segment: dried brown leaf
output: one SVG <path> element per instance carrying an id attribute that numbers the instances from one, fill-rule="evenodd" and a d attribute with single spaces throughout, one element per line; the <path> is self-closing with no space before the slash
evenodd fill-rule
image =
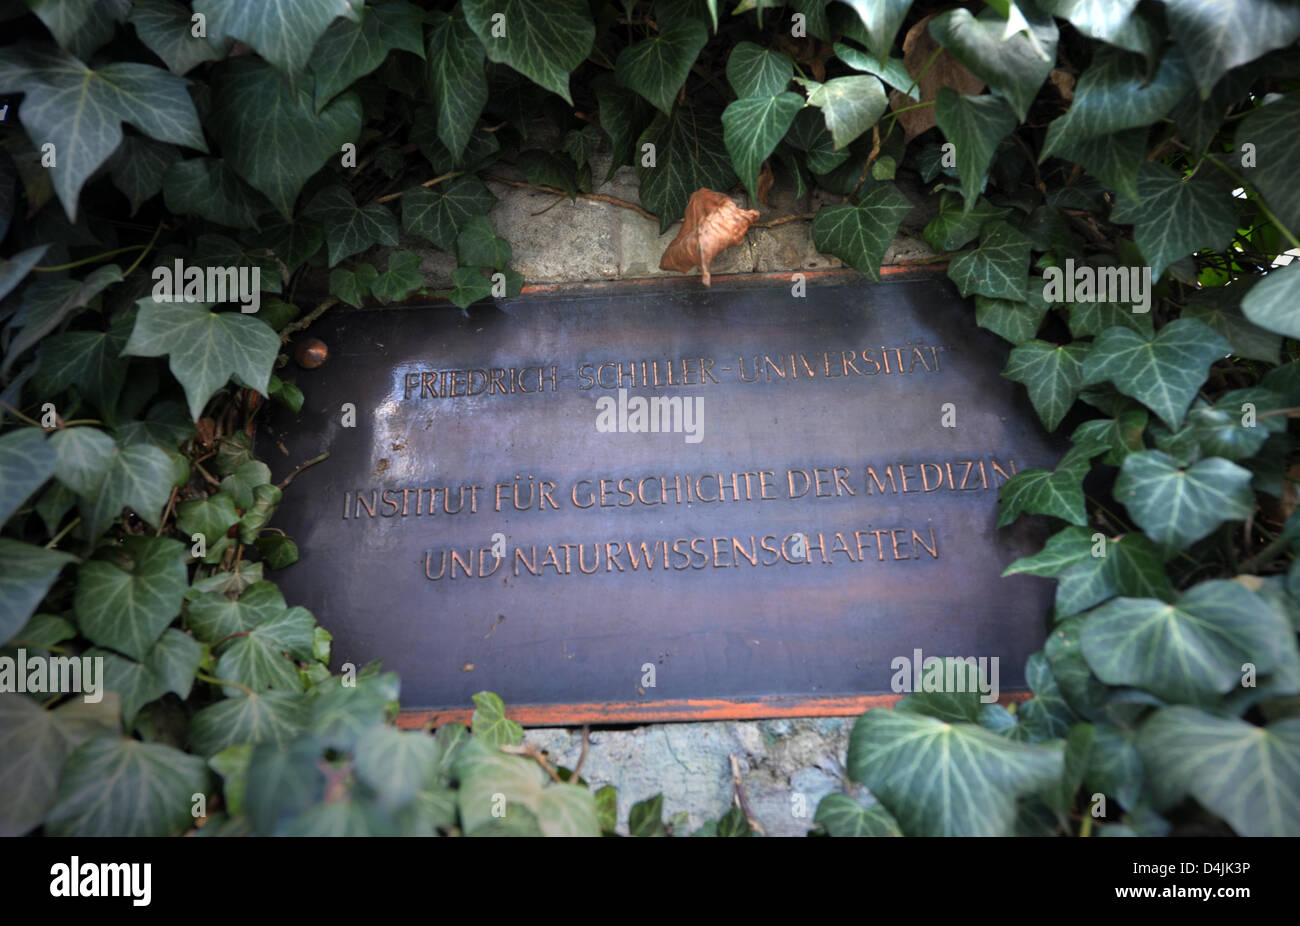
<path id="1" fill-rule="evenodd" d="M 985 86 L 984 82 L 965 68 L 944 48 L 923 75 L 921 73 L 940 46 L 928 33 L 928 24 L 934 13 L 918 22 L 910 28 L 903 42 L 903 62 L 909 74 L 915 79 L 920 75 L 915 92 L 922 102 L 934 101 L 941 87 L 950 87 L 959 93 L 975 95 L 981 92 Z M 935 125 L 934 106 L 926 106 L 900 113 L 897 118 L 903 126 L 907 142 Z M 898 90 L 890 90 L 890 102 L 895 111 L 917 103 Z"/>
<path id="2" fill-rule="evenodd" d="M 740 209 L 728 195 L 702 187 L 693 193 L 686 208 L 682 226 L 677 235 L 664 252 L 659 269 L 685 273 L 700 265 L 704 285 L 710 285 L 709 264 L 716 256 L 729 247 L 742 242 L 746 231 L 759 216 L 757 211 Z"/>

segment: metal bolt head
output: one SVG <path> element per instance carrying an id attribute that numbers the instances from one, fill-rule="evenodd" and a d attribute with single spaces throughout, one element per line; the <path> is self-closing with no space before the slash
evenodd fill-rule
<path id="1" fill-rule="evenodd" d="M 300 344 L 296 352 L 296 359 L 299 366 L 305 369 L 314 369 L 320 367 L 328 358 L 328 348 L 324 342 L 315 338 L 310 338 Z"/>

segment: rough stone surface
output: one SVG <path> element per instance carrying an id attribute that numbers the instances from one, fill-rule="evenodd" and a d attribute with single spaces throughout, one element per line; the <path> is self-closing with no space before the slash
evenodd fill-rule
<path id="1" fill-rule="evenodd" d="M 687 833 L 723 816 L 733 805 L 734 788 L 729 757 L 735 755 L 739 761 L 744 792 L 753 815 L 769 836 L 802 836 L 813 827 L 812 819 L 819 801 L 829 792 L 849 789 L 844 770 L 848 739 L 855 718 L 805 718 L 762 721 L 659 724 L 628 730 L 592 730 L 582 775 L 594 789 L 609 783 L 618 790 L 619 831 L 625 833 L 630 806 L 662 792 L 665 818 L 684 811 L 688 818 Z M 548 753 L 553 762 L 572 769 L 581 752 L 581 730 L 539 728 L 526 731 L 525 740 Z"/>

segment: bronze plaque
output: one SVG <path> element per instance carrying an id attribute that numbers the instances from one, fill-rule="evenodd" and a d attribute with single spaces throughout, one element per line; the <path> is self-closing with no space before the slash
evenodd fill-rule
<path id="1" fill-rule="evenodd" d="M 1024 687 L 1024 659 L 1041 645 L 1052 592 L 1050 581 L 999 575 L 1011 560 L 1038 548 L 1024 525 L 995 531 L 997 489 L 1017 470 L 1054 464 L 1057 453 L 1019 389 L 1000 375 L 1009 347 L 974 324 L 972 306 L 942 277 L 875 283 L 841 276 L 808 280 L 806 297 L 793 297 L 790 282 L 622 285 L 473 306 L 330 312 L 310 330 L 328 345 L 328 362 L 297 377 L 307 399 L 297 420 L 283 413 L 259 433 L 259 451 L 279 477 L 326 450 L 330 458 L 302 472 L 286 492 L 276 523 L 298 542 L 301 560 L 277 576 L 289 601 L 309 607 L 334 634 L 333 665 L 381 660 L 401 674 L 404 709 L 462 710 L 479 689 L 495 690 L 524 722 L 546 723 L 849 712 L 896 692 L 896 657 L 1000 657 L 1002 691 Z"/>

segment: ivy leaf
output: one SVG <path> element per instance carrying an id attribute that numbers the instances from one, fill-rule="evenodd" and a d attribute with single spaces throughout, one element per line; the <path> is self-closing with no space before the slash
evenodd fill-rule
<path id="1" fill-rule="evenodd" d="M 1080 164 L 1109 188 L 1130 199 L 1139 198 L 1138 178 L 1144 158 L 1148 126 L 1110 134 L 1093 136 L 1074 141 L 1069 149 L 1069 157 Z"/>
<path id="2" fill-rule="evenodd" d="M 637 139 L 647 126 L 654 111 L 643 97 L 618 85 L 611 74 L 601 74 L 592 82 L 596 96 L 601 130 L 609 137 L 611 150 L 610 166 L 604 179 L 606 183 L 622 165 L 632 164 L 638 153 L 636 146 Z"/>
<path id="3" fill-rule="evenodd" d="M 332 98 L 381 65 L 393 49 L 400 49 L 424 58 L 424 50 L 421 40 L 423 11 L 404 0 L 383 0 L 358 8 L 359 19 L 335 18 L 314 45 L 310 55 L 311 69 L 315 77 L 314 98 L 317 112 L 324 107 Z"/>
<path id="4" fill-rule="evenodd" d="M 250 460 L 240 465 L 221 481 L 220 494 L 227 496 L 233 501 L 235 507 L 242 510 L 252 507 L 254 500 L 254 491 L 256 487 L 268 484 L 271 480 L 270 468 L 259 460 Z"/>
<path id="5" fill-rule="evenodd" d="M 0 582 L 0 642 L 7 641 L 24 626 L 53 584 L 64 565 L 77 559 L 70 554 L 0 537 Z"/>
<path id="6" fill-rule="evenodd" d="M 306 731 L 311 714 L 310 703 L 305 695 L 293 692 L 269 690 L 264 692 L 225 698 L 196 712 L 192 718 L 189 730 L 190 741 L 195 751 L 204 756 L 212 756 L 233 745 L 268 743 L 277 746 L 287 745 L 297 739 Z"/>
<path id="7" fill-rule="evenodd" d="M 1189 795 L 1207 809 L 1226 820 L 1239 836 L 1294 836 L 1300 833 L 1300 718 L 1291 717 L 1260 727 L 1236 718 L 1218 716 L 1188 707 L 1176 706 L 1158 710 L 1140 729 L 1136 743 L 1158 808 L 1172 807 Z"/>
<path id="8" fill-rule="evenodd" d="M 437 774 L 439 751 L 432 736 L 423 731 L 403 731 L 387 725 L 380 725 L 369 729 L 358 742 L 355 752 L 356 773 L 360 781 L 377 793 L 382 807 L 394 810 L 408 805 L 427 782 Z"/>
<path id="9" fill-rule="evenodd" d="M 121 269 L 115 264 L 108 264 L 98 268 L 81 281 L 66 279 L 37 281 L 24 290 L 22 305 L 10 323 L 12 328 L 22 326 L 20 331 L 12 337 L 0 368 L 0 376 L 6 375 L 14 362 L 26 351 L 74 314 L 108 286 L 122 280 Z"/>
<path id="10" fill-rule="evenodd" d="M 492 283 L 478 267 L 458 267 L 452 274 L 451 280 L 454 288 L 449 297 L 453 303 L 463 309 L 482 299 L 487 298 L 492 295 Z"/>
<path id="11" fill-rule="evenodd" d="M 40 824 L 55 796 L 64 760 L 80 743 L 93 736 L 118 733 L 116 699 L 109 697 L 95 705 L 76 699 L 47 711 L 35 700 L 12 692 L 0 693 L 0 779 L 5 785 L 0 791 L 0 837 L 21 836 Z"/>
<path id="12" fill-rule="evenodd" d="M 163 450 L 149 444 L 126 445 L 116 442 L 104 432 L 88 427 L 62 428 L 52 436 L 50 443 L 56 453 L 56 473 L 61 481 L 79 495 L 88 535 L 97 538 L 121 512 L 123 507 L 129 507 L 141 518 L 151 524 L 157 524 L 161 512 L 169 497 L 174 478 L 171 460 Z"/>
<path id="13" fill-rule="evenodd" d="M 305 217 L 323 226 L 328 247 L 329 265 L 333 267 L 346 257 L 365 251 L 375 244 L 394 246 L 398 244 L 397 223 L 391 211 L 383 204 L 373 202 L 358 208 L 350 192 L 343 185 L 333 185 L 316 194 L 302 213 Z"/>
<path id="14" fill-rule="evenodd" d="M 1143 17 L 1135 13 L 1139 0 L 1039 0 L 1036 5 L 1044 11 L 1066 19 L 1083 35 L 1150 57 L 1158 43 L 1157 31 Z"/>
<path id="15" fill-rule="evenodd" d="M 640 94 L 664 114 L 671 114 L 674 100 L 684 84 L 699 53 L 708 42 L 708 31 L 705 25 L 695 19 L 675 19 L 661 24 L 659 32 L 648 38 L 624 48 L 615 62 L 615 79 L 622 85 Z M 732 65 L 728 63 L 728 75 L 730 80 Z M 735 60 L 734 50 L 731 60 Z"/>
<path id="16" fill-rule="evenodd" d="M 935 112 L 936 123 L 949 141 L 955 145 L 957 169 L 959 173 L 967 211 L 974 205 L 978 197 L 999 142 L 1014 130 L 1017 124 L 1015 113 L 1002 98 L 991 95 L 972 96 L 958 93 L 948 87 L 941 87 L 936 99 Z"/>
<path id="17" fill-rule="evenodd" d="M 32 268 L 39 262 L 50 245 L 45 244 L 26 249 L 15 254 L 11 257 L 0 260 L 0 300 L 4 299 L 30 272 Z"/>
<path id="18" fill-rule="evenodd" d="M 276 213 L 250 240 L 250 245 L 262 249 L 283 263 L 292 272 L 315 255 L 324 243 L 323 229 L 317 224 L 303 218 L 287 221 Z"/>
<path id="19" fill-rule="evenodd" d="M 135 312 L 133 308 L 112 321 L 107 332 L 88 330 L 71 331 L 48 336 L 39 343 L 38 352 L 40 388 L 56 393 L 74 384 L 83 397 L 99 408 L 102 418 L 111 423 L 115 421 L 119 396 L 125 378 L 129 361 L 122 358 L 121 354 L 133 325 Z"/>
<path id="20" fill-rule="evenodd" d="M 878 280 L 880 263 L 900 223 L 912 208 L 910 201 L 893 184 L 885 182 L 871 186 L 862 197 L 858 206 L 845 205 L 827 206 L 819 210 L 813 222 L 813 242 L 818 251 L 835 256 L 872 280 Z"/>
<path id="21" fill-rule="evenodd" d="M 344 302 L 357 308 L 361 308 L 370 293 L 370 287 L 378 277 L 377 271 L 368 263 L 361 263 L 352 270 L 342 267 L 337 267 L 331 271 L 329 279 L 329 292 Z"/>
<path id="22" fill-rule="evenodd" d="M 185 5 L 174 0 L 133 0 L 129 20 L 134 27 L 141 42 L 158 56 L 174 74 L 183 75 L 203 62 L 218 60 L 226 55 L 230 46 L 230 41 L 220 41 L 215 45 L 204 38 L 197 38 L 192 35 L 191 12 Z"/>
<path id="23" fill-rule="evenodd" d="M 81 744 L 69 757 L 63 769 L 54 805 L 46 816 L 46 830 L 50 835 L 83 837 L 120 836 L 176 836 L 191 827 L 194 822 L 190 812 L 193 794 L 206 794 L 212 782 L 204 760 L 160 743 L 146 743 L 127 738 L 95 737 Z"/>
<path id="24" fill-rule="evenodd" d="M 818 110 L 804 107 L 796 116 L 784 141 L 807 155 L 804 165 L 814 174 L 827 174 L 848 160 L 851 153 L 847 150 L 837 150 L 834 146 L 834 141 L 825 125 L 825 119 Z"/>
<path id="25" fill-rule="evenodd" d="M 86 562 L 79 570 L 74 605 L 81 630 L 94 643 L 142 660 L 178 613 L 188 582 L 184 560 L 184 544 L 165 538 L 141 537 L 129 547 L 132 558 L 129 568 L 123 569 L 111 562 L 97 560 Z"/>
<path id="26" fill-rule="evenodd" d="M 586 0 L 462 0 L 462 7 L 469 25 L 482 44 L 490 61 L 507 65 L 572 104 L 569 88 L 569 74 L 585 60 L 594 42 L 595 30 Z M 504 28 L 497 28 L 496 15 Z"/>
<path id="27" fill-rule="evenodd" d="M 212 644 L 266 622 L 286 609 L 285 600 L 276 585 L 268 581 L 256 581 L 249 585 L 234 600 L 221 591 L 205 591 L 193 598 L 188 605 L 188 625 L 199 640 Z"/>
<path id="28" fill-rule="evenodd" d="M 1212 579 L 1192 587 L 1173 604 L 1146 598 L 1117 598 L 1085 614 L 1080 637 L 1083 655 L 1098 678 L 1108 685 L 1138 685 L 1168 702 L 1208 705 L 1241 684 L 1242 662 L 1253 662 L 1262 674 L 1272 670 L 1278 654 L 1286 651 L 1292 631 L 1283 618 L 1238 582 Z"/>
<path id="29" fill-rule="evenodd" d="M 1287 401 L 1281 394 L 1257 388 L 1227 392 L 1213 406 L 1195 405 L 1189 413 L 1185 429 L 1196 442 L 1202 454 L 1232 460 L 1243 460 L 1257 455 L 1272 434 L 1285 432 L 1286 428 L 1285 419 L 1276 413 L 1286 408 Z M 1246 403 L 1253 405 L 1258 415 L 1271 415 L 1258 422 L 1244 423 Z"/>
<path id="30" fill-rule="evenodd" d="M 1016 474 L 1000 488 L 998 527 L 1003 527 L 1012 522 L 1020 513 L 1048 514 L 1082 526 L 1088 523 L 1082 481 L 1088 470 L 1090 460 L 1105 448 L 1100 443 L 1078 443 L 1062 459 L 1054 472 L 1036 468 L 1024 470 Z"/>
<path id="31" fill-rule="evenodd" d="M 1297 191 L 1293 173 L 1286 168 L 1294 143 L 1294 128 L 1300 117 L 1300 94 L 1292 93 L 1265 103 L 1241 121 L 1236 134 L 1236 149 L 1240 153 L 1244 144 L 1253 144 L 1255 152 L 1255 166 L 1249 168 L 1248 174 L 1250 185 L 1262 195 L 1283 225 L 1293 229 L 1300 226 L 1300 192 Z"/>
<path id="32" fill-rule="evenodd" d="M 122 143 L 109 161 L 108 166 L 113 183 L 127 198 L 131 205 L 131 215 L 135 215 L 142 204 L 162 190 L 165 174 L 170 165 L 179 160 L 180 155 L 173 146 L 144 137 L 131 135 L 124 137 Z"/>
<path id="33" fill-rule="evenodd" d="M 787 88 L 793 76 L 793 63 L 787 55 L 774 48 L 760 46 L 752 42 L 743 41 L 736 44 L 730 54 L 726 68 L 727 79 L 738 98 L 776 96 Z"/>
<path id="34" fill-rule="evenodd" d="M 888 85 L 913 100 L 919 100 L 916 83 L 907 70 L 901 58 L 892 57 L 878 60 L 874 57 L 848 45 L 835 43 L 834 48 L 835 56 L 850 68 L 875 75 Z"/>
<path id="35" fill-rule="evenodd" d="M 1062 744 L 1028 745 L 1014 742 L 971 724 L 946 722 L 909 711 L 869 710 L 856 723 L 850 738 L 847 763 L 850 778 L 865 785 L 898 822 L 906 835 L 1006 835 L 1012 831 L 1018 798 L 1052 788 L 1060 778 L 1063 766 Z"/>
<path id="36" fill-rule="evenodd" d="M 44 432 L 38 427 L 24 427 L 0 436 L 0 523 L 7 521 L 10 515 L 55 472 L 56 454 L 53 446 L 46 441 Z"/>
<path id="37" fill-rule="evenodd" d="M 173 213 L 191 213 L 216 223 L 238 228 L 248 228 L 256 225 L 257 217 L 269 208 L 269 204 L 263 196 L 245 184 L 225 160 L 205 157 L 175 162 L 169 166 L 163 178 L 162 186 L 166 208 Z"/>
<path id="38" fill-rule="evenodd" d="M 1130 534 L 1117 538 L 1105 538 L 1098 557 L 1093 533 L 1084 527 L 1070 526 L 1052 536 L 1039 554 L 1017 560 L 1007 567 L 1002 575 L 1023 574 L 1058 577 L 1053 617 L 1060 621 L 1118 595 L 1153 598 L 1170 601 L 1175 597 L 1157 548 L 1143 534 Z"/>
<path id="39" fill-rule="evenodd" d="M 417 254 L 407 251 L 396 251 L 389 255 L 388 270 L 378 276 L 371 286 L 371 292 L 384 304 L 403 301 L 423 285 L 423 279 L 420 272 L 421 259 Z"/>
<path id="40" fill-rule="evenodd" d="M 138 301 L 139 310 L 131 336 L 124 350 L 125 355 L 151 357 L 168 355 L 170 370 L 185 390 L 191 417 L 198 420 L 207 401 L 232 378 L 241 385 L 266 395 L 268 379 L 280 346 L 277 334 L 261 320 L 242 313 L 231 312 L 213 313 L 208 303 L 156 302 L 148 298 Z"/>
<path id="41" fill-rule="evenodd" d="M 1204 459 L 1185 469 L 1180 469 L 1172 457 L 1161 451 L 1143 451 L 1126 456 L 1115 486 L 1115 497 L 1122 502 L 1136 521 L 1153 540 L 1180 549 L 1207 535 L 1225 521 L 1246 519 L 1255 508 L 1251 471 L 1216 456 Z"/>
<path id="42" fill-rule="evenodd" d="M 511 255 L 511 247 L 507 240 L 496 236 L 491 223 L 487 217 L 482 215 L 475 215 L 468 218 L 462 225 L 457 237 L 456 251 L 460 264 L 464 266 L 489 267 L 496 269 L 504 269 L 508 265 Z"/>
<path id="43" fill-rule="evenodd" d="M 1074 403 L 1083 381 L 1083 360 L 1089 351 L 1089 345 L 1076 342 L 1066 345 L 1056 345 L 1037 340 L 1030 340 L 1013 349 L 1002 376 L 1025 385 L 1031 401 L 1047 431 L 1054 431 Z"/>
<path id="44" fill-rule="evenodd" d="M 1017 734 L 1026 737 L 1029 742 L 1065 738 L 1069 733 L 1071 728 L 1079 719 L 1066 702 L 1045 655 L 1037 651 L 1028 658 L 1025 672 L 1028 685 L 1035 695 L 1022 704 L 1017 714 Z M 1069 794 L 1073 798 L 1073 788 Z"/>
<path id="45" fill-rule="evenodd" d="M 358 140 L 361 130 L 361 102 L 355 91 L 342 92 L 318 113 L 309 90 L 303 87 L 290 88 L 268 63 L 254 56 L 240 56 L 217 65 L 211 78 L 212 108 L 209 123 L 215 135 L 223 139 L 223 152 L 229 165 L 252 186 L 264 194 L 286 219 L 292 218 L 294 203 L 305 182 L 329 159 L 339 157 L 343 144 Z M 277 9 L 279 5 L 266 5 L 265 10 Z"/>
<path id="46" fill-rule="evenodd" d="M 742 181 L 753 199 L 757 200 L 758 178 L 762 164 L 786 133 L 795 116 L 804 104 L 803 99 L 793 92 L 783 92 L 774 96 L 764 98 L 756 97 L 739 99 L 731 103 L 722 114 L 724 141 Z"/>
<path id="47" fill-rule="evenodd" d="M 458 159 L 463 155 L 479 116 L 489 99 L 489 92 L 484 70 L 484 51 L 467 22 L 461 17 L 436 14 L 437 18 L 427 40 L 428 79 L 432 98 L 437 108 L 437 129 L 439 138 L 454 158 Z"/>
<path id="48" fill-rule="evenodd" d="M 1252 61 L 1277 48 L 1284 48 L 1300 37 L 1300 9 L 1289 3 L 1272 0 L 1249 2 L 1245 0 L 1166 0 L 1164 5 L 1170 28 L 1180 47 L 1195 50 L 1188 63 L 1199 87 L 1203 99 L 1208 97 L 1221 76 L 1231 69 Z"/>
<path id="49" fill-rule="evenodd" d="M 1149 339 L 1154 336 L 1154 327 L 1150 313 L 1134 312 L 1132 303 L 1121 303 L 1101 301 L 1070 302 L 1068 323 L 1071 334 L 1077 337 L 1095 336 L 1112 327 L 1126 327 Z"/>
<path id="50" fill-rule="evenodd" d="M 522 742 L 523 731 L 520 725 L 506 717 L 504 704 L 498 696 L 488 690 L 472 695 L 476 707 L 470 723 L 475 741 L 494 747 L 502 745 L 517 745 Z"/>
<path id="51" fill-rule="evenodd" d="M 1296 310 L 1300 296 L 1300 262 L 1285 267 L 1273 269 L 1246 294 L 1241 303 L 1244 315 L 1252 323 L 1262 328 L 1292 338 L 1300 338 L 1300 313 Z"/>
<path id="52" fill-rule="evenodd" d="M 314 620 L 309 612 L 299 606 L 285 610 L 237 636 L 224 645 L 216 670 L 218 676 L 224 680 L 240 683 L 256 691 L 262 691 L 268 688 L 298 692 L 303 691 L 303 683 L 296 665 L 284 654 L 288 653 L 306 661 L 311 659 Z M 228 697 L 237 695 L 239 690 L 227 687 L 224 691 Z"/>
<path id="53" fill-rule="evenodd" d="M 146 659 L 146 664 L 159 680 L 165 692 L 175 693 L 182 701 L 189 697 L 193 682 L 204 653 L 204 648 L 189 635 L 175 628 L 168 628 L 151 649 Z"/>
<path id="54" fill-rule="evenodd" d="M 1205 379 L 1207 368 L 1216 360 L 1228 354 L 1231 348 L 1220 336 L 1198 320 L 1180 318 L 1168 323 L 1151 339 L 1126 328 L 1112 326 L 1098 335 L 1084 363 L 1084 382 L 1089 385 L 1109 380 L 1122 393 L 1140 401 L 1153 411 L 1173 430 L 1180 425 L 1192 400 Z"/>
<path id="55" fill-rule="evenodd" d="M 1216 249 L 1224 247 L 1231 241 L 1237 225 L 1232 199 L 1220 184 L 1194 178 L 1187 181 L 1163 164 L 1143 163 L 1138 178 L 1138 201 L 1121 200 L 1112 212 L 1112 222 L 1134 224 L 1134 240 L 1151 266 L 1152 280 L 1158 280 L 1166 268 L 1176 260 L 1203 248 Z"/>
<path id="56" fill-rule="evenodd" d="M 1029 302 L 1016 302 L 979 295 L 975 296 L 976 308 L 976 321 L 978 325 L 991 331 L 1014 344 L 1020 344 L 1035 337 L 1051 304 L 1043 300 L 1035 289 L 1030 288 Z"/>
<path id="57" fill-rule="evenodd" d="M 937 15 L 929 24 L 929 34 L 953 54 L 963 65 L 1008 101 L 1021 122 L 1027 118 L 1030 105 L 1055 63 L 1058 31 L 1053 18 L 1036 12 L 1025 20 L 1028 29 L 1007 37 L 1007 19 L 990 6 L 975 17 L 969 10 L 958 8 Z M 877 50 L 871 49 L 879 57 L 883 57 Z"/>
<path id="58" fill-rule="evenodd" d="M 247 3 L 240 0 L 193 0 L 194 11 L 204 14 L 213 38 L 235 38 L 254 48 L 261 57 L 291 77 L 304 69 L 314 47 L 334 18 L 344 16 L 355 19 L 357 15 L 350 0 L 278 0 L 274 3 Z"/>
<path id="59" fill-rule="evenodd" d="M 898 824 L 883 807 L 877 804 L 865 808 L 849 795 L 837 792 L 828 794 L 819 802 L 813 821 L 818 824 L 832 837 L 892 837 L 903 836 Z"/>
<path id="60" fill-rule="evenodd" d="M 454 252 L 457 236 L 461 227 L 474 215 L 486 215 L 497 199 L 476 177 L 460 177 L 431 188 L 415 188 L 407 191 L 402 197 L 402 226 L 406 232 L 426 238 L 440 249 L 449 253 Z"/>
<path id="61" fill-rule="evenodd" d="M 222 491 L 206 498 L 192 499 L 179 503 L 176 507 L 176 523 L 181 532 L 192 539 L 197 535 L 203 538 L 206 551 L 202 561 L 206 563 L 220 562 L 231 542 L 227 535 L 229 528 L 237 524 L 240 518 L 232 498 Z"/>
<path id="62" fill-rule="evenodd" d="M 78 194 L 86 181 L 112 155 L 123 139 L 121 124 L 126 121 L 150 138 L 207 151 L 201 126 L 184 81 L 158 68 L 133 62 L 115 62 L 94 70 L 69 54 L 48 48 L 11 46 L 0 49 L 0 93 L 24 93 L 18 114 L 34 145 L 54 144 L 57 161 L 49 170 L 52 183 L 70 221 L 76 220 Z M 77 118 L 66 118 L 75 111 Z"/>
<path id="63" fill-rule="evenodd" d="M 1077 82 L 1074 99 L 1066 113 L 1049 124 L 1039 162 L 1057 154 L 1073 157 L 1074 146 L 1084 139 L 1140 128 L 1144 130 L 1171 110 L 1193 85 L 1180 49 L 1175 48 L 1163 55 L 1157 72 L 1151 78 L 1142 57 L 1115 49 L 1100 49 Z"/>
<path id="64" fill-rule="evenodd" d="M 857 14 L 866 32 L 868 49 L 877 59 L 886 60 L 892 48 L 896 34 L 911 5 L 912 0 L 843 0 Z"/>
<path id="65" fill-rule="evenodd" d="M 975 249 L 961 252 L 950 263 L 948 275 L 957 284 L 962 296 L 977 294 L 1020 302 L 1028 301 L 1028 267 L 1032 244 L 1027 237 L 1003 220 L 991 220 L 984 225 L 979 246 Z"/>
<path id="66" fill-rule="evenodd" d="M 819 83 L 800 78 L 799 82 L 808 92 L 807 104 L 821 109 L 828 129 L 831 133 L 835 149 L 843 149 L 875 124 L 888 106 L 888 99 L 879 79 L 868 75 L 853 75 Z"/>
<path id="67" fill-rule="evenodd" d="M 683 217 L 690 197 L 697 189 L 725 190 L 734 185 L 737 179 L 724 137 L 721 122 L 716 114 L 679 104 L 668 117 L 659 112 L 637 141 L 635 151 L 644 151 L 645 144 L 653 144 L 655 155 L 652 166 L 647 166 L 645 158 L 636 162 L 640 197 L 645 205 L 659 216 L 661 234 Z"/>
<path id="68" fill-rule="evenodd" d="M 962 196 L 945 189 L 940 195 L 939 212 L 927 225 L 924 231 L 925 240 L 937 251 L 956 250 L 976 238 L 982 225 L 987 221 L 1006 217 L 1011 212 L 1009 208 L 995 206 L 985 199 L 978 200 L 969 210 L 964 209 Z"/>
<path id="69" fill-rule="evenodd" d="M 1201 321 L 1223 337 L 1231 346 L 1233 353 L 1240 357 L 1259 360 L 1274 365 L 1280 364 L 1281 334 L 1256 325 L 1245 317 L 1239 306 L 1243 295 L 1236 284 L 1199 291 L 1190 296 L 1180 316 Z M 1300 298 L 1300 290 L 1292 298 Z M 1270 271 L 1270 276 L 1275 275 L 1278 271 Z M 1300 332 L 1300 324 L 1294 330 Z"/>

